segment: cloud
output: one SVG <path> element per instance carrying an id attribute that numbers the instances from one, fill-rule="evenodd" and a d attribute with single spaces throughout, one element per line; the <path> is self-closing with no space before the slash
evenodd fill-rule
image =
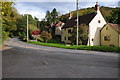
<path id="1" fill-rule="evenodd" d="M 76 3 L 74 2 L 16 2 L 16 5 L 15 6 L 20 14 L 31 14 L 31 15 L 36 17 L 40 19 L 38 20 L 40 20 L 45 17 L 46 12 L 47 10 L 52 11 L 54 7 L 55 8 L 56 8 L 58 12 L 60 12 L 62 14 L 70 13 L 68 12 L 71 11 L 76 10 Z M 96 4 L 95 1 L 96 0 L 90 0 L 95 2 L 82 2 L 83 0 L 80 0 L 79 1 L 79 9 L 81 8 L 85 8 L 92 7 Z M 100 7 L 101 6 L 114 7 L 118 6 L 118 5 L 117 1 L 119 0 L 105 0 L 108 1 L 115 1 L 113 2 L 99 2 Z M 49 0 L 44 0 L 47 1 Z M 68 0 L 63 0 L 66 1 Z M 84 0 L 85 1 L 86 1 L 88 0 Z M 100 0 L 102 1 L 104 0 Z"/>
<path id="2" fill-rule="evenodd" d="M 43 10 L 36 6 L 30 5 L 26 5 L 30 3 L 25 3 L 23 4 L 22 2 L 18 2 L 18 4 L 17 2 L 15 6 L 16 8 L 20 14 L 30 14 L 34 17 L 40 18 L 39 19 L 39 20 L 43 19 L 45 16 L 45 12 Z"/>
<path id="3" fill-rule="evenodd" d="M 16 0 L 16 2 L 76 2 L 76 0 Z M 118 2 L 120 0 L 99 0 L 99 2 L 116 2 L 117 1 Z M 96 2 L 96 0 L 79 0 L 79 2 Z"/>

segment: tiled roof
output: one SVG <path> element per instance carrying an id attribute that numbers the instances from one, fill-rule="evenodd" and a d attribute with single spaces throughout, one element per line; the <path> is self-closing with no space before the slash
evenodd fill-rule
<path id="1" fill-rule="evenodd" d="M 108 25 L 109 25 L 114 29 L 120 34 L 120 24 L 118 24 L 108 23 Z"/>
<path id="2" fill-rule="evenodd" d="M 81 16 L 79 16 L 79 26 L 80 24 L 84 24 L 88 25 L 96 15 L 97 13 L 94 12 L 92 13 Z M 77 21 L 75 20 L 78 18 L 75 17 L 73 18 L 72 18 L 66 22 L 62 29 L 64 28 L 68 28 L 76 26 Z"/>
<path id="3" fill-rule="evenodd" d="M 56 27 L 60 27 L 61 26 L 63 22 L 59 21 L 58 25 L 57 23 L 56 26 Z"/>

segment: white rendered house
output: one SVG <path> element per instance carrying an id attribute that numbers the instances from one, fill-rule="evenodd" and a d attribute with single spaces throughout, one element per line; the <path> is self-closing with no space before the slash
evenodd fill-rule
<path id="1" fill-rule="evenodd" d="M 102 15 L 100 11 L 100 5 L 99 7 L 98 3 L 96 3 L 95 8 L 96 11 L 92 13 L 87 14 L 82 16 L 79 16 L 79 25 L 84 24 L 88 25 L 89 29 L 88 34 L 88 39 L 89 37 L 87 45 L 93 46 L 96 45 L 100 45 L 100 31 L 102 27 L 106 24 L 106 22 Z M 61 41 L 64 42 L 68 42 L 66 41 L 70 42 L 69 41 L 68 37 L 71 35 L 65 35 L 68 33 L 67 29 L 68 31 L 70 27 L 71 28 L 76 27 L 76 17 L 74 18 L 70 18 L 65 24 L 62 28 L 62 33 L 63 33 L 61 37 Z"/>
<path id="2" fill-rule="evenodd" d="M 89 36 L 88 45 L 92 46 L 96 45 L 100 45 L 100 31 L 102 27 L 106 24 L 106 22 L 102 15 L 100 11 L 100 7 L 97 3 L 95 6 L 96 13 L 97 13 L 95 17 L 93 18 L 89 24 Z"/>

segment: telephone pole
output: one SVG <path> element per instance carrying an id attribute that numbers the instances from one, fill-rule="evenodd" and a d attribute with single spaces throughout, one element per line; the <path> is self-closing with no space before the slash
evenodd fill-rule
<path id="1" fill-rule="evenodd" d="M 76 43 L 77 47 L 78 45 L 78 31 L 79 21 L 78 17 L 79 19 L 78 14 L 78 0 L 76 0 L 76 4 L 77 16 L 77 32 Z"/>
<path id="2" fill-rule="evenodd" d="M 27 41 L 29 41 L 29 32 L 28 29 L 29 31 L 28 26 L 28 14 L 27 16 Z"/>

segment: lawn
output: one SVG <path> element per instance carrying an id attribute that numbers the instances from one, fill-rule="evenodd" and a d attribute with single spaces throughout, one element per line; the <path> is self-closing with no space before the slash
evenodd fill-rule
<path id="1" fill-rule="evenodd" d="M 83 50 L 99 51 L 106 52 L 120 52 L 120 47 L 115 47 L 101 46 L 89 46 L 83 45 L 75 46 L 77 45 L 66 46 L 65 44 L 61 43 L 47 43 L 39 42 L 30 41 L 26 42 L 29 43 L 37 45 L 47 46 L 60 48 L 69 49 Z"/>

